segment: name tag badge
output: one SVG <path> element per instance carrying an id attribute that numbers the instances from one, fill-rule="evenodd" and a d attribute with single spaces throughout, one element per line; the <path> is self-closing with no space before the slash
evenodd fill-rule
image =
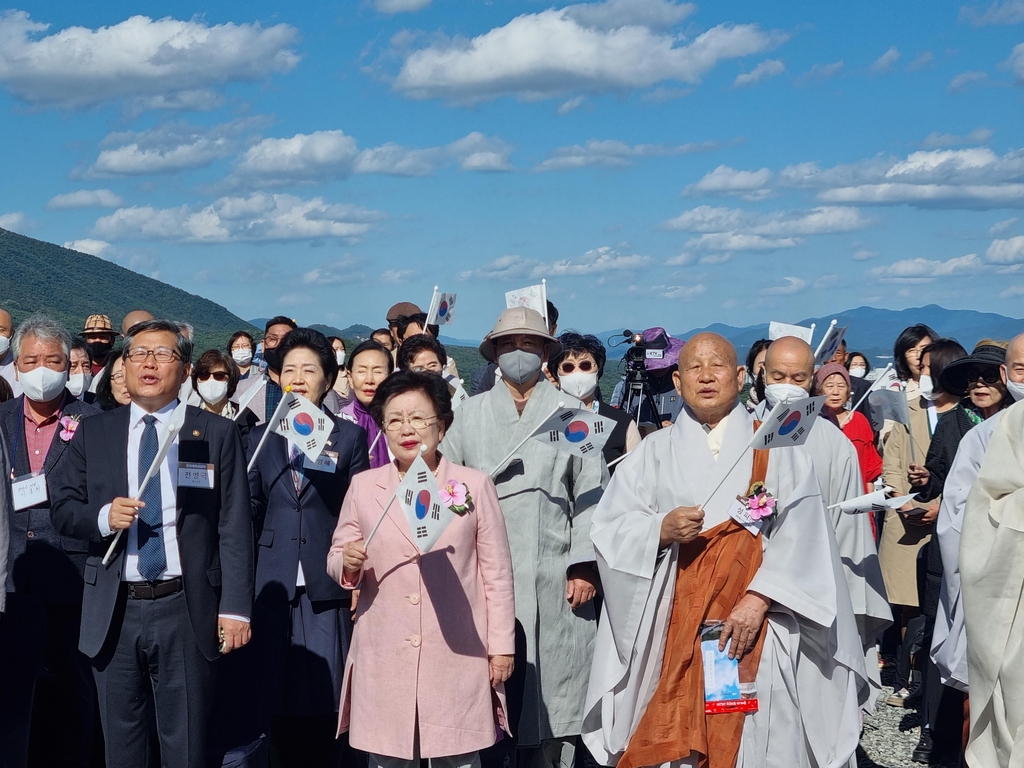
<path id="1" fill-rule="evenodd" d="M 304 459 L 303 468 L 307 470 L 321 471 L 324 472 L 335 473 L 337 469 L 339 455 L 338 452 L 324 450 L 318 457 L 315 462 L 310 460 L 307 455 Z"/>
<path id="2" fill-rule="evenodd" d="M 764 525 L 764 520 L 757 519 L 752 518 L 745 504 L 738 498 L 734 500 L 730 510 L 730 516 L 738 523 L 755 536 L 760 533 Z"/>
<path id="3" fill-rule="evenodd" d="M 180 462 L 178 468 L 178 486 L 206 489 L 215 489 L 215 469 L 213 464 Z"/>
<path id="4" fill-rule="evenodd" d="M 44 474 L 40 473 L 33 475 L 27 475 L 16 478 L 12 481 L 12 487 L 13 507 L 16 512 L 46 502 L 48 498 L 47 487 Z"/>

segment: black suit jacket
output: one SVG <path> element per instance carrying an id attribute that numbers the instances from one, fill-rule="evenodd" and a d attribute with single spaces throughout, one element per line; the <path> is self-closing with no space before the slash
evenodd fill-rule
<path id="1" fill-rule="evenodd" d="M 861 400 L 861 399 L 870 388 L 873 383 L 863 378 L 851 377 L 851 397 L 854 404 Z M 874 432 L 879 433 L 884 425 L 876 423 L 874 414 L 868 398 L 864 398 L 857 410 L 863 414 L 868 420 L 871 425 Z"/>
<path id="2" fill-rule="evenodd" d="M 289 463 L 289 442 L 281 435 L 271 434 L 261 451 L 248 478 L 254 520 L 259 531 L 256 573 L 256 591 L 259 595 L 269 585 L 282 586 L 289 601 L 295 596 L 298 565 L 301 560 L 308 598 L 313 601 L 338 600 L 348 595 L 326 571 L 327 555 L 331 545 L 341 506 L 352 476 L 369 468 L 367 437 L 362 427 L 332 415 L 334 425 L 326 450 L 338 452 L 338 465 L 335 473 L 305 469 L 301 491 L 297 494 Z M 251 456 L 267 428 L 265 423 L 250 432 L 247 455 Z"/>
<path id="3" fill-rule="evenodd" d="M 177 538 L 186 601 L 192 630 L 203 654 L 210 660 L 218 658 L 218 613 L 251 616 L 253 585 L 253 537 L 244 453 L 237 427 L 227 419 L 189 406 L 178 444 L 179 461 L 211 463 L 215 466 L 215 489 L 177 488 Z M 130 407 L 121 407 L 83 421 L 69 447 L 67 459 L 61 471 L 51 480 L 53 525 L 60 533 L 89 541 L 89 556 L 86 563 L 80 650 L 91 658 L 98 655 L 111 632 L 119 630 L 111 625 L 119 600 L 127 599 L 121 585 L 127 538 L 123 534 L 108 567 L 101 562 L 112 538 L 102 538 L 97 524 L 100 509 L 117 497 L 128 497 L 127 453 Z"/>
<path id="4" fill-rule="evenodd" d="M 83 577 L 88 542 L 72 537 L 62 536 L 55 530 L 50 519 L 51 500 L 13 513 L 9 521 L 10 535 L 9 571 L 6 589 L 10 592 L 26 591 L 51 604 L 81 602 Z M 25 430 L 24 411 L 24 394 L 0 405 L 0 426 L 9 449 L 17 453 L 11 457 L 15 478 L 31 473 Z M 61 428 L 57 426 L 43 465 L 48 487 L 48 500 L 53 498 L 52 479 L 65 462 L 69 444 L 60 439 Z M 84 418 L 100 413 L 100 408 L 81 402 L 65 390 L 62 415 Z"/>

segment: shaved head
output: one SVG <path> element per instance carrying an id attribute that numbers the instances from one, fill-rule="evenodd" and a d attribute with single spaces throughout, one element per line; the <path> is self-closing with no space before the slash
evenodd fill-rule
<path id="1" fill-rule="evenodd" d="M 672 375 L 677 390 L 692 413 L 700 422 L 714 427 L 732 411 L 738 401 L 744 378 L 744 369 L 738 363 L 736 351 L 730 342 L 720 335 L 712 333 L 700 333 L 691 338 L 684 347 L 680 355 L 678 370 Z"/>
<path id="2" fill-rule="evenodd" d="M 1019 384 L 1024 384 L 1024 334 L 1019 334 L 1012 339 L 1007 347 L 1006 354 L 1005 364 L 1001 367 L 1001 371 L 1004 382 L 1009 380 Z"/>
<path id="3" fill-rule="evenodd" d="M 121 327 L 122 335 L 126 335 L 131 328 L 142 322 L 155 319 L 153 315 L 149 312 L 144 310 L 134 310 L 126 314 L 122 321 Z"/>
<path id="4" fill-rule="evenodd" d="M 796 337 L 787 336 L 778 339 L 769 346 L 765 359 L 764 376 L 764 385 L 781 384 L 792 384 L 809 391 L 813 380 L 815 357 L 814 351 L 808 343 Z"/>

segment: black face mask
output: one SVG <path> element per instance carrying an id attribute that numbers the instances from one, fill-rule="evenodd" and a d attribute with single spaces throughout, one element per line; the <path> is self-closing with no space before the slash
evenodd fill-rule
<path id="1" fill-rule="evenodd" d="M 112 343 L 108 341 L 93 341 L 87 343 L 87 347 L 92 358 L 98 361 L 103 361 L 112 348 Z"/>
<path id="2" fill-rule="evenodd" d="M 264 349 L 263 354 L 263 358 L 269 369 L 273 370 L 275 373 L 279 373 L 281 369 L 281 361 L 282 363 L 279 347 L 268 349 Z"/>

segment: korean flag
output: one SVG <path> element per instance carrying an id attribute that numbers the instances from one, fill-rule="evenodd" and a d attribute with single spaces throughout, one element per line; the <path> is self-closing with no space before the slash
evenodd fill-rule
<path id="1" fill-rule="evenodd" d="M 319 457 L 334 427 L 333 420 L 306 398 L 291 392 L 285 392 L 281 404 L 275 413 L 275 419 L 271 429 L 295 445 L 313 462 Z"/>
<path id="2" fill-rule="evenodd" d="M 423 553 L 429 552 L 454 518 L 455 513 L 442 503 L 435 477 L 421 456 L 417 456 L 399 486 L 396 499 L 403 509 L 414 542 Z"/>
<path id="3" fill-rule="evenodd" d="M 822 396 L 777 403 L 750 440 L 749 447 L 756 449 L 766 449 L 797 446 L 804 444 L 818 418 L 818 414 L 826 398 Z"/>
<path id="4" fill-rule="evenodd" d="M 552 447 L 584 457 L 600 454 L 615 424 L 612 420 L 602 417 L 590 410 L 567 407 L 561 409 L 538 428 L 533 435 L 534 439 Z"/>

